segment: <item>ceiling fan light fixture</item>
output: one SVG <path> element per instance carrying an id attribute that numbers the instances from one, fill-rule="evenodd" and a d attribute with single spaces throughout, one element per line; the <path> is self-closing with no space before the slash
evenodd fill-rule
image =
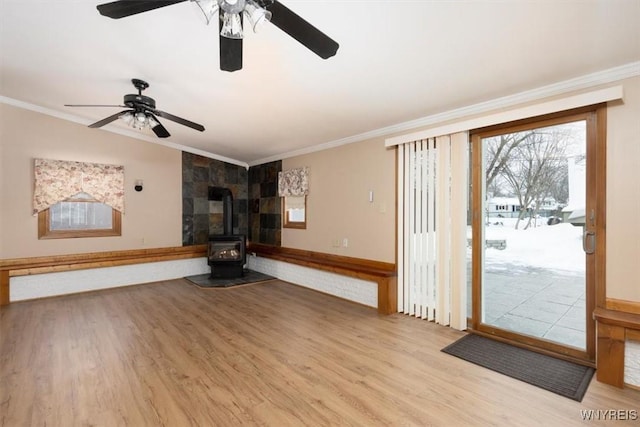
<path id="1" fill-rule="evenodd" d="M 218 0 L 190 0 L 195 2 L 200 10 L 203 14 L 207 25 L 209 25 L 213 20 L 214 15 L 218 12 L 219 8 L 219 4 Z"/>
<path id="2" fill-rule="evenodd" d="M 218 0 L 218 4 L 220 8 L 226 13 L 234 14 L 238 14 L 242 12 L 245 8 L 245 0 Z"/>
<path id="3" fill-rule="evenodd" d="M 243 31 L 240 13 L 225 13 L 220 15 L 223 23 L 223 25 L 219 35 L 231 39 L 243 39 Z"/>
<path id="4" fill-rule="evenodd" d="M 134 118 L 133 114 L 129 111 L 119 116 L 120 119 L 124 121 L 123 122 L 129 126 L 132 126 L 134 119 Z"/>
<path id="5" fill-rule="evenodd" d="M 147 120 L 148 127 L 152 129 L 161 124 L 153 118 L 155 117 L 149 116 L 148 115 Z"/>
<path id="6" fill-rule="evenodd" d="M 251 0 L 246 0 L 244 12 L 249 20 L 253 28 L 254 33 L 257 33 L 260 28 L 267 22 L 271 20 L 271 12 L 259 6 L 255 1 Z"/>
<path id="7" fill-rule="evenodd" d="M 149 119 L 146 113 L 142 112 L 137 112 L 131 115 L 132 117 L 130 125 L 134 128 L 140 130 L 147 128 L 150 126 Z M 130 114 L 132 113 L 128 113 L 126 114 Z"/>

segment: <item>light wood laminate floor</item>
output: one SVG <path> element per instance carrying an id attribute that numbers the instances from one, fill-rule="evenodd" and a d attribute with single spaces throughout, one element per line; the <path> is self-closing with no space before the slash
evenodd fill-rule
<path id="1" fill-rule="evenodd" d="M 639 410 L 640 392 L 628 389 L 622 390 L 593 381 L 581 404 L 442 353 L 440 349 L 462 336 L 461 332 L 403 315 L 382 316 L 368 308 L 283 282 L 275 281 L 228 289 L 201 289 L 182 279 L 116 289 L 12 304 L 1 309 L 0 342 L 0 426 L 220 426 L 243 425 L 294 426 L 359 426 L 442 425 L 566 426 L 582 424 L 580 410 Z M 589 425 L 608 424 L 590 421 Z"/>

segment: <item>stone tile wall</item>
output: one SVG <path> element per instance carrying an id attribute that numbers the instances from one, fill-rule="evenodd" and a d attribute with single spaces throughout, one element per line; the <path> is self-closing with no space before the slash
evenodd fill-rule
<path id="1" fill-rule="evenodd" d="M 217 186 L 229 188 L 233 195 L 233 234 L 248 234 L 248 171 L 243 167 L 189 153 L 182 152 L 182 161 L 183 245 L 206 244 L 210 234 L 223 234 L 222 208 L 222 201 L 208 201 L 208 186 Z"/>
<path id="2" fill-rule="evenodd" d="M 249 230 L 249 241 L 258 243 L 281 246 L 281 199 L 278 195 L 277 190 L 278 173 L 282 170 L 282 161 L 276 161 L 252 167 L 249 170 L 249 219 L 250 223 Z"/>

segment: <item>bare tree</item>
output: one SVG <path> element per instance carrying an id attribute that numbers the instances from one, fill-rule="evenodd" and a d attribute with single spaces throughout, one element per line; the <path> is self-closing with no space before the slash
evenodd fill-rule
<path id="1" fill-rule="evenodd" d="M 551 184 L 549 191 L 550 196 L 559 204 L 565 207 L 568 202 L 569 196 L 568 170 L 568 166 L 566 162 L 562 163 L 564 164 L 559 165 L 558 178 L 555 182 Z"/>
<path id="2" fill-rule="evenodd" d="M 528 131 L 505 134 L 490 138 L 486 148 L 486 177 L 486 188 L 498 193 L 502 192 L 499 186 L 495 181 L 501 175 L 508 163 L 513 153 L 521 143 L 525 142 L 529 137 L 535 133 L 535 129 Z"/>
<path id="3" fill-rule="evenodd" d="M 566 177 L 566 150 L 568 138 L 564 129 L 552 127 L 528 133 L 511 151 L 508 159 L 499 173 L 505 180 L 511 191 L 518 199 L 521 208 L 515 228 L 519 228 L 520 222 L 528 216 L 528 220 L 525 229 L 531 225 L 532 219 L 536 217 L 544 200 L 553 196 L 553 192 Z"/>

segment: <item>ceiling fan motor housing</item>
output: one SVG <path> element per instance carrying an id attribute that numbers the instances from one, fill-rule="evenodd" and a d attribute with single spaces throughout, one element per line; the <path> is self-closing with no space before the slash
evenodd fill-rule
<path id="1" fill-rule="evenodd" d="M 138 94 L 130 94 L 124 95 L 124 106 L 131 109 L 116 113 L 99 121 L 89 125 L 90 128 L 98 128 L 111 123 L 119 118 L 123 119 L 127 124 L 139 129 L 146 127 L 150 127 L 153 132 L 160 138 L 165 138 L 171 136 L 167 130 L 159 121 L 155 115 L 164 118 L 199 131 L 203 131 L 206 129 L 202 125 L 156 109 L 156 104 L 155 99 L 142 95 L 142 91 L 148 88 L 149 84 L 142 80 L 133 78 L 131 81 L 135 88 L 138 89 Z M 68 106 L 99 107 L 111 106 L 109 107 L 124 107 L 121 105 L 72 105 L 64 104 Z M 175 3 L 184 0 L 171 0 Z M 134 2 L 140 6 L 139 1 Z M 120 5 L 121 2 L 114 2 Z M 126 2 L 128 8 L 130 4 Z"/>
<path id="2" fill-rule="evenodd" d="M 127 107 L 137 109 L 143 107 L 151 109 L 155 109 L 156 104 L 154 99 L 143 95 L 133 94 L 129 94 L 124 96 L 124 103 Z"/>

